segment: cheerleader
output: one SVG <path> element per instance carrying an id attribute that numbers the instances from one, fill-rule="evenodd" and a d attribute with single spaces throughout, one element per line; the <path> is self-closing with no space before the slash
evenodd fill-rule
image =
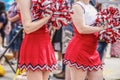
<path id="1" fill-rule="evenodd" d="M 28 80 L 48 80 L 49 73 L 56 68 L 56 59 L 54 53 L 54 51 L 52 45 L 50 41 L 50 38 L 47 24 L 49 19 L 51 18 L 52 12 L 50 12 L 50 15 L 44 16 L 42 19 L 38 18 L 40 16 L 39 14 L 37 18 L 33 15 L 33 13 L 35 5 L 33 5 L 33 2 L 36 0 L 16 0 L 19 6 L 20 10 L 21 20 L 22 20 L 23 28 L 25 33 L 24 37 L 20 50 L 20 52 L 19 67 L 22 71 L 22 69 L 26 69 L 27 77 Z"/>
<path id="2" fill-rule="evenodd" d="M 87 75 L 88 80 L 103 80 L 102 65 L 98 52 L 96 51 L 98 40 L 98 32 L 107 28 L 107 26 L 100 26 L 102 27 L 96 26 L 91 26 L 94 24 L 97 17 L 97 13 L 96 9 L 92 6 L 90 4 L 90 0 L 75 0 L 75 2 L 72 7 L 73 12 L 72 16 L 71 14 L 74 30 L 74 35 L 72 39 L 69 43 L 64 57 L 64 63 L 69 67 L 71 76 L 71 80 L 85 80 L 85 79 Z"/>

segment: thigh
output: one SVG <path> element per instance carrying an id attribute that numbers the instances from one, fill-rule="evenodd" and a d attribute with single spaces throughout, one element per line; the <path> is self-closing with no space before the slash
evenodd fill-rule
<path id="1" fill-rule="evenodd" d="M 98 71 L 89 71 L 88 74 L 88 80 L 103 80 L 103 70 L 99 69 Z"/>
<path id="2" fill-rule="evenodd" d="M 27 79 L 30 80 L 43 80 L 43 77 L 42 74 L 43 76 L 42 71 L 38 70 L 35 71 L 29 70 L 27 72 Z"/>
<path id="3" fill-rule="evenodd" d="M 44 72 L 43 70 L 43 80 L 48 80 L 50 72 L 50 71 L 45 70 Z"/>
<path id="4" fill-rule="evenodd" d="M 69 67 L 70 70 L 71 80 L 85 80 L 85 79 L 87 72 L 88 71 L 83 71 L 82 69 L 78 69 L 74 67 Z"/>
<path id="5" fill-rule="evenodd" d="M 65 80 L 71 80 L 70 70 L 68 66 L 66 66 L 65 73 Z"/>

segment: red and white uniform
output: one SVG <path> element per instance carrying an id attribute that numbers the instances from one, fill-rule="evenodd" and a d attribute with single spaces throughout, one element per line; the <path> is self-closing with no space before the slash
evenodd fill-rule
<path id="1" fill-rule="evenodd" d="M 90 70 L 89 71 L 102 69 L 101 61 L 100 60 L 99 54 L 96 50 L 98 49 L 96 49 L 98 44 L 98 33 L 88 34 L 80 34 L 75 27 L 74 23 L 73 22 L 74 32 L 75 32 L 74 36 L 70 42 L 69 41 L 68 47 L 65 54 L 64 58 L 63 62 L 64 60 L 64 63 L 69 65 L 70 66 L 74 66 L 78 69 L 86 70 Z M 79 1 L 79 2 L 76 3 L 83 7 L 84 13 L 85 23 L 86 25 L 90 25 L 94 24 L 95 21 L 97 16 L 97 14 L 96 16 L 97 12 L 93 6 L 89 5 L 87 5 Z"/>
<path id="2" fill-rule="evenodd" d="M 45 25 L 38 30 L 29 34 L 26 34 L 26 32 L 20 49 L 19 67 L 21 69 L 26 69 L 26 70 L 30 69 L 34 71 L 38 69 L 43 70 L 50 70 L 50 71 L 54 69 L 56 69 L 56 60 L 53 48 L 51 43 L 50 38 L 49 32 L 47 27 L 49 26 Z M 33 15 L 32 14 L 33 20 L 35 20 Z M 34 7 L 34 5 L 31 6 Z"/>

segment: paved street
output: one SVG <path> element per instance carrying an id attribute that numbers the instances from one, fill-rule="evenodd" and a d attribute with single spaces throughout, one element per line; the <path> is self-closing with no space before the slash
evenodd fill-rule
<path id="1" fill-rule="evenodd" d="M 109 53 L 109 52 L 108 50 L 107 55 L 105 59 L 104 72 L 104 76 L 105 80 L 120 80 L 120 58 L 110 58 Z M 8 64 L 5 64 L 6 75 L 4 77 L 0 77 L 0 80 L 13 80 L 14 75 L 15 75 L 12 71 L 10 67 L 9 68 Z M 53 77 L 52 76 L 50 80 L 59 80 L 61 79 L 57 79 Z M 109 48 L 107 49 L 109 50 Z M 14 65 L 14 67 L 15 67 L 15 66 Z"/>

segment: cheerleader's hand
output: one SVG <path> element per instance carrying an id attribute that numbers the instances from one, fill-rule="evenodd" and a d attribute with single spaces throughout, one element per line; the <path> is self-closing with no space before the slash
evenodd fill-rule
<path id="1" fill-rule="evenodd" d="M 49 14 L 44 14 L 43 17 L 46 18 L 44 17 L 48 18 L 48 21 L 52 16 Z"/>
<path id="2" fill-rule="evenodd" d="M 46 9 L 44 14 L 43 15 L 44 17 L 48 17 L 50 19 L 52 17 L 53 13 L 54 12 L 48 9 Z"/>
<path id="3" fill-rule="evenodd" d="M 108 28 L 108 24 L 106 22 L 106 24 L 102 26 L 103 30 L 106 30 Z"/>

